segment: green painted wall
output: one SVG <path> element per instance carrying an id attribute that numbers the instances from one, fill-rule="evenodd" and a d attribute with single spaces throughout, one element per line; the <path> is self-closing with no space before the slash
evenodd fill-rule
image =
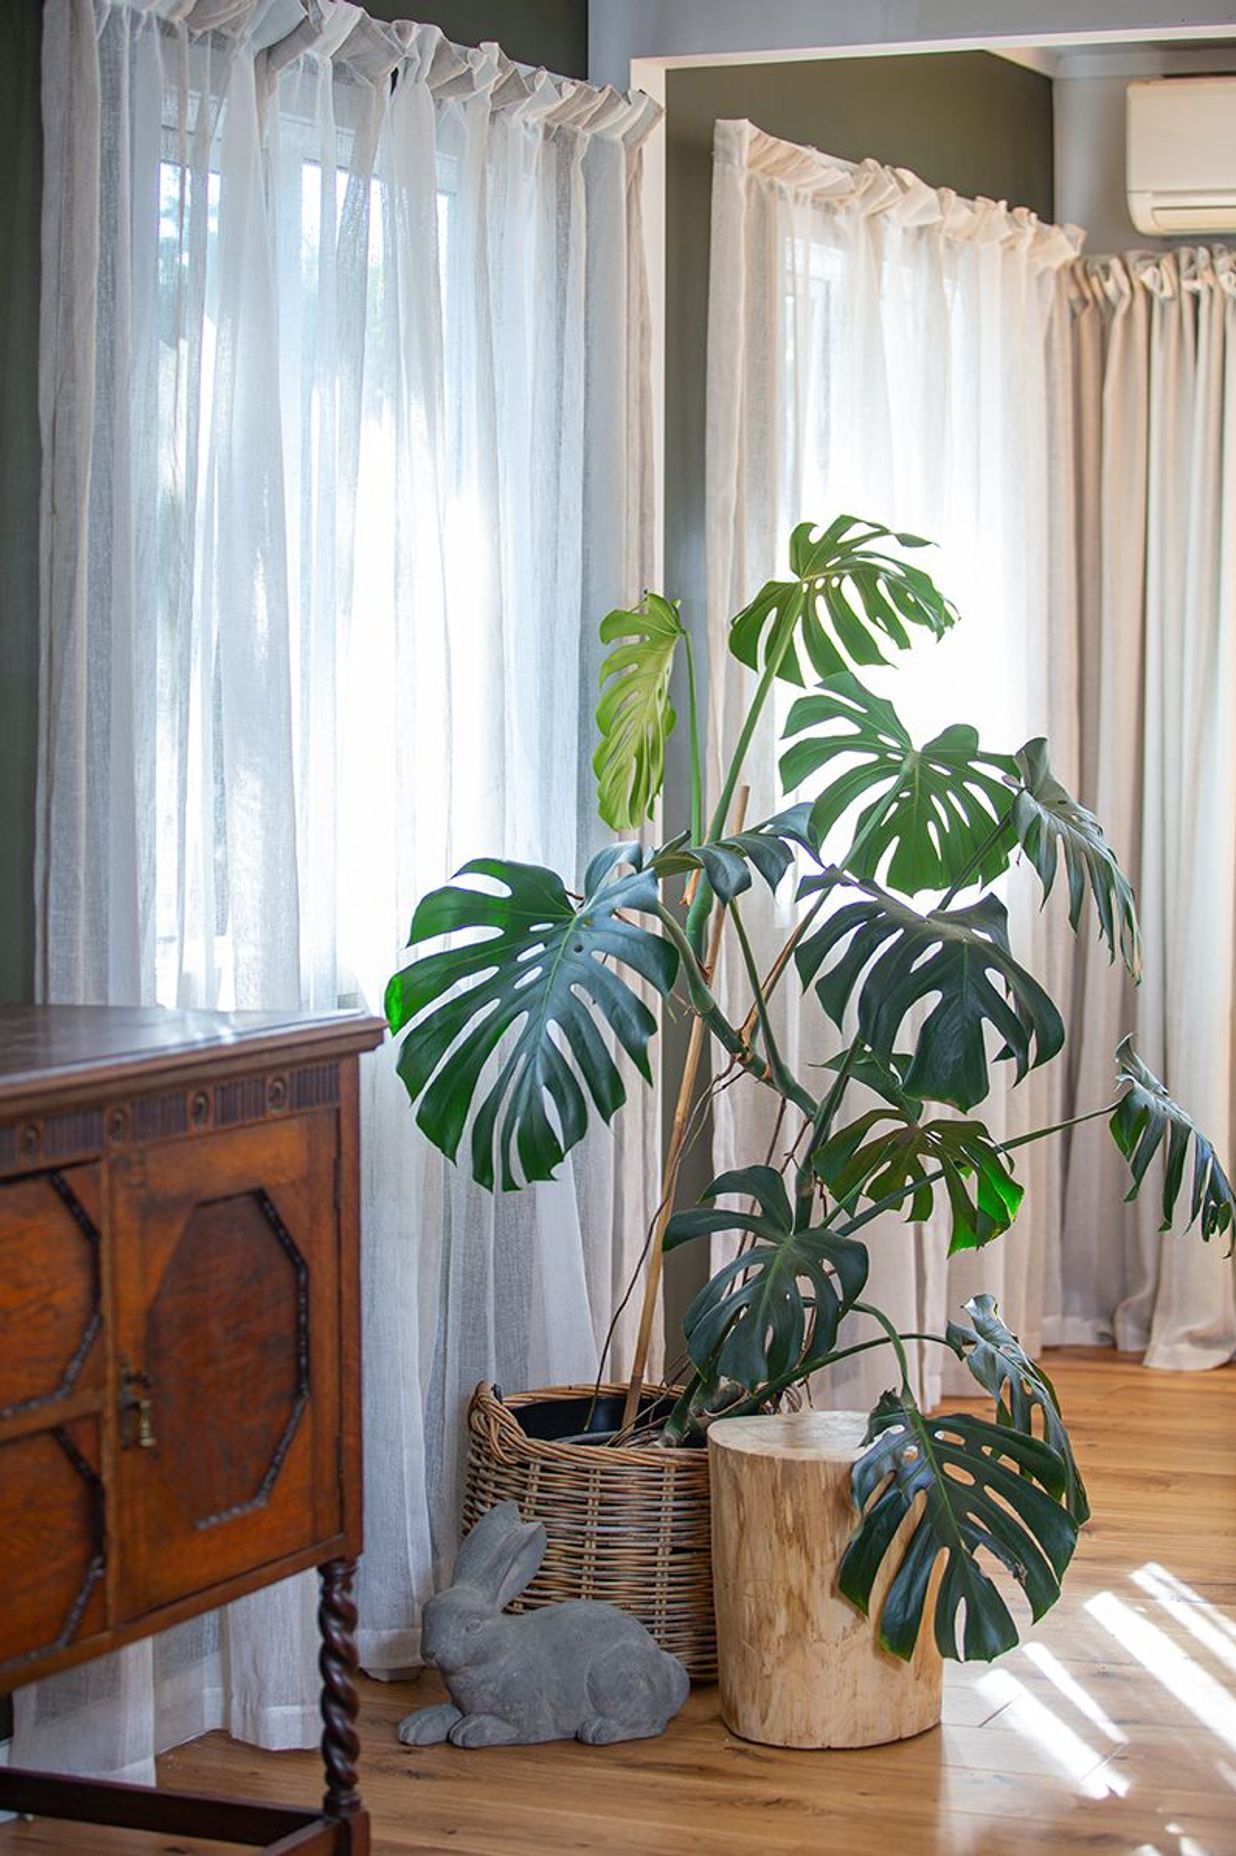
<path id="1" fill-rule="evenodd" d="M 429 0 L 429 4 L 417 4 L 415 0 L 366 0 L 367 10 L 375 17 L 386 19 L 410 18 L 440 26 L 454 42 L 468 46 L 496 40 L 512 59 L 573 77 L 586 77 L 588 68 L 588 0 Z"/>
<path id="2" fill-rule="evenodd" d="M 37 566 L 40 453 L 37 400 L 37 346 L 41 188 L 41 125 L 39 101 L 40 7 L 37 0 L 0 0 L 0 250 L 5 254 L 0 267 L 0 1003 L 31 998 L 34 948 L 33 885 L 34 801 L 37 728 L 38 602 Z M 424 6 L 409 0 L 370 0 L 370 11 L 384 18 L 412 17 L 440 25 L 455 41 L 469 45 L 495 38 L 517 60 L 582 78 L 587 72 L 587 0 L 440 0 Z"/>
<path id="3" fill-rule="evenodd" d="M 987 53 L 961 53 L 670 69 L 667 79 L 666 379 L 665 592 L 682 600 L 685 619 L 699 637 L 704 625 L 705 374 L 713 127 L 717 119 L 749 119 L 769 133 L 854 161 L 867 157 L 911 169 L 932 184 L 1029 206 L 1051 219 L 1053 200 L 1053 110 L 1051 80 Z M 675 1351 L 683 1310 L 705 1272 L 701 1245 L 669 1255 L 666 1270 L 666 1328 L 670 1354 Z M 671 740 L 667 768 L 666 832 L 686 827 L 685 811 L 675 817 L 672 797 L 686 791 L 685 729 Z M 697 1196 L 709 1177 L 707 1138 L 699 1140 L 682 1200 Z M 686 1029 L 681 1025 L 666 1027 L 666 1067 L 676 1076 Z M 684 689 L 675 696 L 680 715 L 686 710 Z"/>

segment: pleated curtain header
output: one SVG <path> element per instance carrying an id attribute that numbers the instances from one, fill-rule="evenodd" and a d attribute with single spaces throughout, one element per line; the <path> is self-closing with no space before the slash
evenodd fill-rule
<path id="1" fill-rule="evenodd" d="M 1182 247 L 1168 252 L 1131 252 L 1124 255 L 1079 260 L 1071 275 L 1075 304 L 1104 299 L 1113 304 L 1129 299 L 1139 288 L 1161 301 L 1216 292 L 1236 299 L 1236 250 L 1225 246 Z"/>
<path id="2" fill-rule="evenodd" d="M 271 79 L 300 56 L 309 55 L 347 66 L 351 74 L 375 84 L 405 78 L 424 83 L 437 103 L 485 97 L 492 112 L 638 148 L 663 114 L 654 99 L 641 92 L 624 93 L 516 63 L 492 41 L 475 48 L 454 45 L 437 26 L 407 20 L 379 21 L 350 0 L 95 0 L 99 13 L 126 12 L 184 28 L 194 37 L 213 32 L 242 43 L 264 59 Z"/>
<path id="3" fill-rule="evenodd" d="M 718 121 L 715 132 L 714 159 L 717 167 L 732 166 L 811 205 L 862 218 L 883 218 L 901 228 L 933 227 L 949 242 L 1023 249 L 1036 269 L 1054 271 L 1078 258 L 1086 234 L 1078 227 L 1046 223 L 1030 210 L 983 198 L 967 199 L 949 188 L 933 188 L 908 169 L 888 167 L 870 158 L 856 164 L 771 136 L 746 120 Z"/>

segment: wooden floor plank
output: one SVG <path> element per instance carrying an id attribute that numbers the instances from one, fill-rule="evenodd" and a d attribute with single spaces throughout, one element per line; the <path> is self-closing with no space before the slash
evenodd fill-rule
<path id="1" fill-rule="evenodd" d="M 992 1667 L 948 1667 L 943 1727 L 909 1742 L 857 1752 L 795 1753 L 750 1746 L 725 1733 L 713 1689 L 698 1690 L 663 1739 L 603 1749 L 569 1744 L 526 1750 L 402 1749 L 394 1737 L 398 1718 L 439 1693 L 432 1675 L 412 1685 L 363 1684 L 364 1790 L 374 1821 L 374 1856 L 893 1856 L 1069 1856 L 1073 1852 L 1121 1852 L 1125 1856 L 1236 1856 L 1236 1367 L 1208 1374 L 1164 1375 L 1102 1350 L 1064 1350 L 1047 1357 L 1070 1420 L 1098 1518 L 1084 1536 L 1061 1603 L 1019 1649 Z M 189 1789 L 313 1804 L 320 1782 L 312 1754 L 266 1755 L 213 1734 L 161 1760 L 161 1781 Z M 40 1823 L 0 1827 L 0 1856 L 50 1856 L 51 1851 L 214 1856 L 215 1846 Z"/>

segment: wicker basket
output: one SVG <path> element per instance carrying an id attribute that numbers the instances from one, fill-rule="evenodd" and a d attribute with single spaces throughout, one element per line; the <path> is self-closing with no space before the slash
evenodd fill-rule
<path id="1" fill-rule="evenodd" d="M 566 1400 L 591 1401 L 594 1387 L 557 1387 L 502 1399 L 485 1383 L 474 1392 L 469 1411 L 470 1446 L 465 1493 L 465 1529 L 499 1500 L 515 1499 L 524 1517 L 545 1523 L 549 1544 L 539 1574 L 513 1608 L 520 1609 L 578 1597 L 615 1603 L 642 1621 L 663 1648 L 679 1657 L 694 1680 L 716 1679 L 716 1644 L 711 1572 L 708 1452 L 702 1449 L 617 1448 L 544 1439 L 527 1434 L 516 1415 L 520 1410 Z M 600 1394 L 621 1397 L 624 1388 L 608 1386 Z"/>

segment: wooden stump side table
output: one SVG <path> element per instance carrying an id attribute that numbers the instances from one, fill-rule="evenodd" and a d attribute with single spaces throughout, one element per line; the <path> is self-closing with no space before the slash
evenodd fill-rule
<path id="1" fill-rule="evenodd" d="M 909 1664 L 880 1648 L 874 1622 L 892 1577 L 892 1563 L 882 1566 L 874 1589 L 871 1620 L 862 1616 L 835 1590 L 835 1575 L 856 1521 L 849 1488 L 853 1463 L 862 1452 L 866 1413 L 808 1411 L 717 1420 L 708 1432 L 721 1711 L 726 1726 L 744 1739 L 775 1746 L 822 1749 L 875 1746 L 917 1734 L 940 1723 L 943 1664 L 929 1629 L 924 1629 Z"/>
<path id="2" fill-rule="evenodd" d="M 323 1856 L 367 1856 L 368 1824 L 356 1785 L 355 1613 L 349 1591 L 362 1536 L 358 1194 L 358 1055 L 381 1041 L 383 1021 L 358 1014 L 305 1017 L 86 1007 L 0 1008 L 0 1695 L 316 1565 L 319 1569 L 325 1798 L 320 1809 L 288 1809 L 0 1768 L 0 1808 Z"/>

